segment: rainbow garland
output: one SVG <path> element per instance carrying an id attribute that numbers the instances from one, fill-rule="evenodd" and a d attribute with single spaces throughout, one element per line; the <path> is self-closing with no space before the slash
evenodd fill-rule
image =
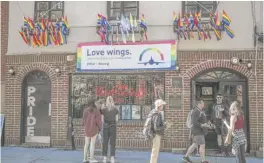
<path id="1" fill-rule="evenodd" d="M 231 20 L 230 18 L 224 10 L 222 13 L 222 18 L 221 22 L 218 16 L 218 11 L 214 14 L 210 13 L 210 24 L 206 25 L 204 26 L 206 27 L 202 27 L 201 18 L 201 11 L 194 13 L 189 12 L 189 18 L 187 13 L 185 13 L 183 18 L 182 18 L 180 13 L 177 15 L 174 11 L 173 15 L 173 19 L 174 31 L 177 35 L 178 41 L 180 38 L 184 38 L 186 40 L 195 39 L 195 36 L 193 30 L 197 29 L 197 36 L 198 40 L 204 40 L 210 39 L 211 41 L 211 35 L 210 30 L 214 30 L 213 31 L 218 41 L 222 39 L 222 36 L 221 31 L 225 31 L 231 39 L 235 37 L 235 35 L 232 29 L 230 28 Z"/>
<path id="2" fill-rule="evenodd" d="M 70 28 L 68 23 L 67 16 L 66 16 L 59 19 L 58 17 L 57 19 L 54 27 L 54 23 L 47 19 L 42 18 L 41 20 L 35 23 L 32 19 L 24 17 L 24 24 L 21 31 L 18 31 L 20 35 L 26 44 L 30 46 L 37 47 L 42 47 L 50 45 L 52 45 L 52 41 L 55 46 L 66 44 L 67 44 L 67 35 L 69 35 L 69 32 Z"/>

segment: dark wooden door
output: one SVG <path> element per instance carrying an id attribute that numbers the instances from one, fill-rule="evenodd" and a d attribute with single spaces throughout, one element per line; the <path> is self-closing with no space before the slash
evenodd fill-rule
<path id="1" fill-rule="evenodd" d="M 197 82 L 196 85 L 196 93 L 197 99 L 202 99 L 204 102 L 204 111 L 207 117 L 208 122 L 211 118 L 211 115 L 212 107 L 215 101 L 215 97 L 217 93 L 218 85 L 218 83 L 216 82 L 206 82 L 200 83 L 202 82 Z M 206 143 L 206 148 L 209 149 L 216 149 L 217 147 L 217 143 L 216 134 L 214 130 L 215 129 L 210 129 L 209 128 L 208 133 L 205 137 Z"/>
<path id="2" fill-rule="evenodd" d="M 36 143 L 50 143 L 51 115 L 51 84 L 48 76 L 45 72 L 39 71 L 33 71 L 28 74 L 25 78 L 23 85 L 24 93 L 23 123 L 24 125 L 23 130 L 24 142 L 29 143 L 33 142 Z"/>

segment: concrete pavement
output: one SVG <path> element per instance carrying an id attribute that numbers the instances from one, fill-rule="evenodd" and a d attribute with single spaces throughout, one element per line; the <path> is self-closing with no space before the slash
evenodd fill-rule
<path id="1" fill-rule="evenodd" d="M 51 148 L 46 148 L 42 149 L 32 148 L 10 147 L 1 147 L 1 159 L 2 163 L 82 163 L 83 155 L 83 150 L 68 151 L 64 151 L 59 149 Z M 151 152 L 133 151 L 117 150 L 116 155 L 116 163 L 149 163 L 150 153 Z M 183 155 L 169 153 L 161 152 L 159 158 L 159 163 L 182 163 L 181 159 Z M 234 163 L 236 162 L 234 157 L 230 157 L 226 158 L 222 157 L 207 157 L 207 160 L 211 163 Z M 247 157 L 247 163 L 262 163 L 264 159 L 260 159 L 251 157 Z M 192 159 L 198 163 L 201 159 L 198 157 L 192 157 Z M 102 160 L 102 156 L 96 156 L 96 160 Z"/>

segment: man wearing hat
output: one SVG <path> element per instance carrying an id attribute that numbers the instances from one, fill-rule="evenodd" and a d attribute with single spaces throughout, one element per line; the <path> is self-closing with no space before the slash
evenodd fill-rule
<path id="1" fill-rule="evenodd" d="M 166 126 L 164 122 L 162 117 L 162 113 L 164 105 L 166 105 L 166 102 L 161 99 L 159 99 L 155 101 L 155 108 L 149 113 L 148 117 L 152 117 L 153 131 L 154 136 L 152 141 L 153 145 L 152 150 L 150 163 L 157 163 L 158 158 L 159 154 L 161 139 L 161 138 L 164 134 L 164 133 Z"/>

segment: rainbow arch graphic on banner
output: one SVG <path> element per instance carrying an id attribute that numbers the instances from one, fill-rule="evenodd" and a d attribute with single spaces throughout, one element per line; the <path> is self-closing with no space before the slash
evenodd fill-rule
<path id="1" fill-rule="evenodd" d="M 146 49 L 140 54 L 139 61 L 142 61 L 142 59 L 145 53 L 149 51 L 153 51 L 158 52 L 155 54 L 159 54 L 162 61 L 164 60 L 164 56 L 162 52 L 161 54 L 161 51 L 159 49 L 155 48 L 148 48 Z"/>

